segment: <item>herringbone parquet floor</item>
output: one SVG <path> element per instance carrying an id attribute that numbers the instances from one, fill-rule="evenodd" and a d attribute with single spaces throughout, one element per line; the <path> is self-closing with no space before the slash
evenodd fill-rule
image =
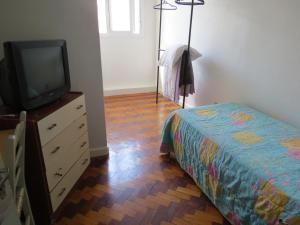
<path id="1" fill-rule="evenodd" d="M 224 225 L 228 223 L 189 177 L 180 169 L 175 160 L 159 155 L 160 135 L 161 128 L 168 114 L 179 106 L 161 97 L 158 105 L 155 104 L 155 93 L 109 97 L 105 97 L 105 105 L 108 142 L 110 150 L 109 159 L 94 159 L 91 164 L 65 202 L 56 225 L 97 225 L 108 224 L 145 225 L 149 224 L 156 225 L 191 225 L 195 224 L 204 225 Z"/>

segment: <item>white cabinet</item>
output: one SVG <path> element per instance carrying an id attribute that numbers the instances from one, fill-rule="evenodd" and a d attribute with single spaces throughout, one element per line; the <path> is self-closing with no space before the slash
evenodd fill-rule
<path id="1" fill-rule="evenodd" d="M 90 160 L 89 144 L 88 140 L 87 119 L 84 94 L 77 98 L 55 111 L 38 122 L 38 129 L 44 162 L 46 171 L 46 175 L 50 197 L 52 205 L 52 210 L 55 211 L 80 177 L 89 164 Z"/>
<path id="2" fill-rule="evenodd" d="M 64 131 L 68 125 L 69 125 L 80 117 L 84 114 L 86 113 L 85 100 L 84 95 L 82 95 L 56 111 L 52 113 L 38 122 L 38 126 L 40 137 L 41 145 L 43 146 L 46 144 L 60 133 Z"/>

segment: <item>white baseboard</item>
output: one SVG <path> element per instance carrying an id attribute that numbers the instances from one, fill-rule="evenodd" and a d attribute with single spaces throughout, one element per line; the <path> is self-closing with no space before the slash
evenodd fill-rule
<path id="1" fill-rule="evenodd" d="M 94 157 L 105 156 L 109 154 L 109 148 L 107 146 L 103 146 L 105 147 L 95 148 L 90 149 L 91 157 Z"/>
<path id="2" fill-rule="evenodd" d="M 153 86 L 149 87 L 144 87 L 134 88 L 120 89 L 116 89 L 104 90 L 104 96 L 112 96 L 119 95 L 130 94 L 141 93 L 154 92 L 156 91 L 156 87 L 155 86 L 151 87 Z"/>

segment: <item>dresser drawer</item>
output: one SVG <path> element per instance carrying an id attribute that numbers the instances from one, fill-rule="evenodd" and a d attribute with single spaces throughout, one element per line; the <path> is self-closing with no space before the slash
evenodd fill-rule
<path id="1" fill-rule="evenodd" d="M 83 152 L 88 149 L 89 145 L 88 140 L 88 135 L 86 132 L 83 136 L 79 137 L 76 142 L 69 146 L 68 145 L 68 149 L 62 152 L 59 157 L 54 160 L 48 160 L 47 163 L 45 161 L 48 186 L 50 191 L 50 193 L 60 180 L 62 180 L 65 175 L 76 161 L 79 159 Z"/>
<path id="2" fill-rule="evenodd" d="M 85 103 L 84 96 L 82 95 L 68 104 L 51 114 L 46 117 L 38 122 L 38 126 L 40 138 L 41 145 L 43 146 L 51 140 L 61 132 L 70 124 L 79 117 L 86 113 Z"/>
<path id="3" fill-rule="evenodd" d="M 60 161 L 68 152 L 67 152 L 71 145 L 80 138 L 83 134 L 87 133 L 87 120 L 86 115 L 84 115 L 79 118 L 72 123 L 64 130 L 57 136 L 44 146 L 42 148 L 44 160 L 47 168 L 49 164 L 52 164 L 54 160 L 54 162 Z"/>
<path id="4" fill-rule="evenodd" d="M 86 135 L 81 136 L 81 137 L 78 141 L 76 146 L 74 148 L 75 152 L 74 150 L 74 155 L 78 156 L 76 157 L 78 158 L 81 154 L 82 156 L 83 151 L 84 153 L 86 149 L 89 149 L 89 142 L 88 133 L 84 134 Z"/>
<path id="5" fill-rule="evenodd" d="M 71 169 L 65 176 L 62 180 L 55 188 L 51 193 L 50 195 L 52 204 L 53 211 L 55 211 L 62 202 L 66 196 L 72 188 L 76 182 L 90 163 L 90 154 L 89 150 L 86 150 L 82 155 L 80 158 L 74 165 Z"/>

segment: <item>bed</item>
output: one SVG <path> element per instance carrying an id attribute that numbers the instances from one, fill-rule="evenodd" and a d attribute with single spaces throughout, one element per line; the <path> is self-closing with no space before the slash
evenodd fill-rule
<path id="1" fill-rule="evenodd" d="M 300 225 L 300 130 L 285 123 L 281 122 L 253 109 L 243 105 L 229 103 L 205 106 L 189 109 L 181 109 L 174 112 L 169 116 L 165 123 L 162 134 L 161 153 L 174 152 L 179 165 L 189 174 L 225 217 L 234 225 L 256 225 L 265 224 L 272 225 L 279 224 Z"/>

